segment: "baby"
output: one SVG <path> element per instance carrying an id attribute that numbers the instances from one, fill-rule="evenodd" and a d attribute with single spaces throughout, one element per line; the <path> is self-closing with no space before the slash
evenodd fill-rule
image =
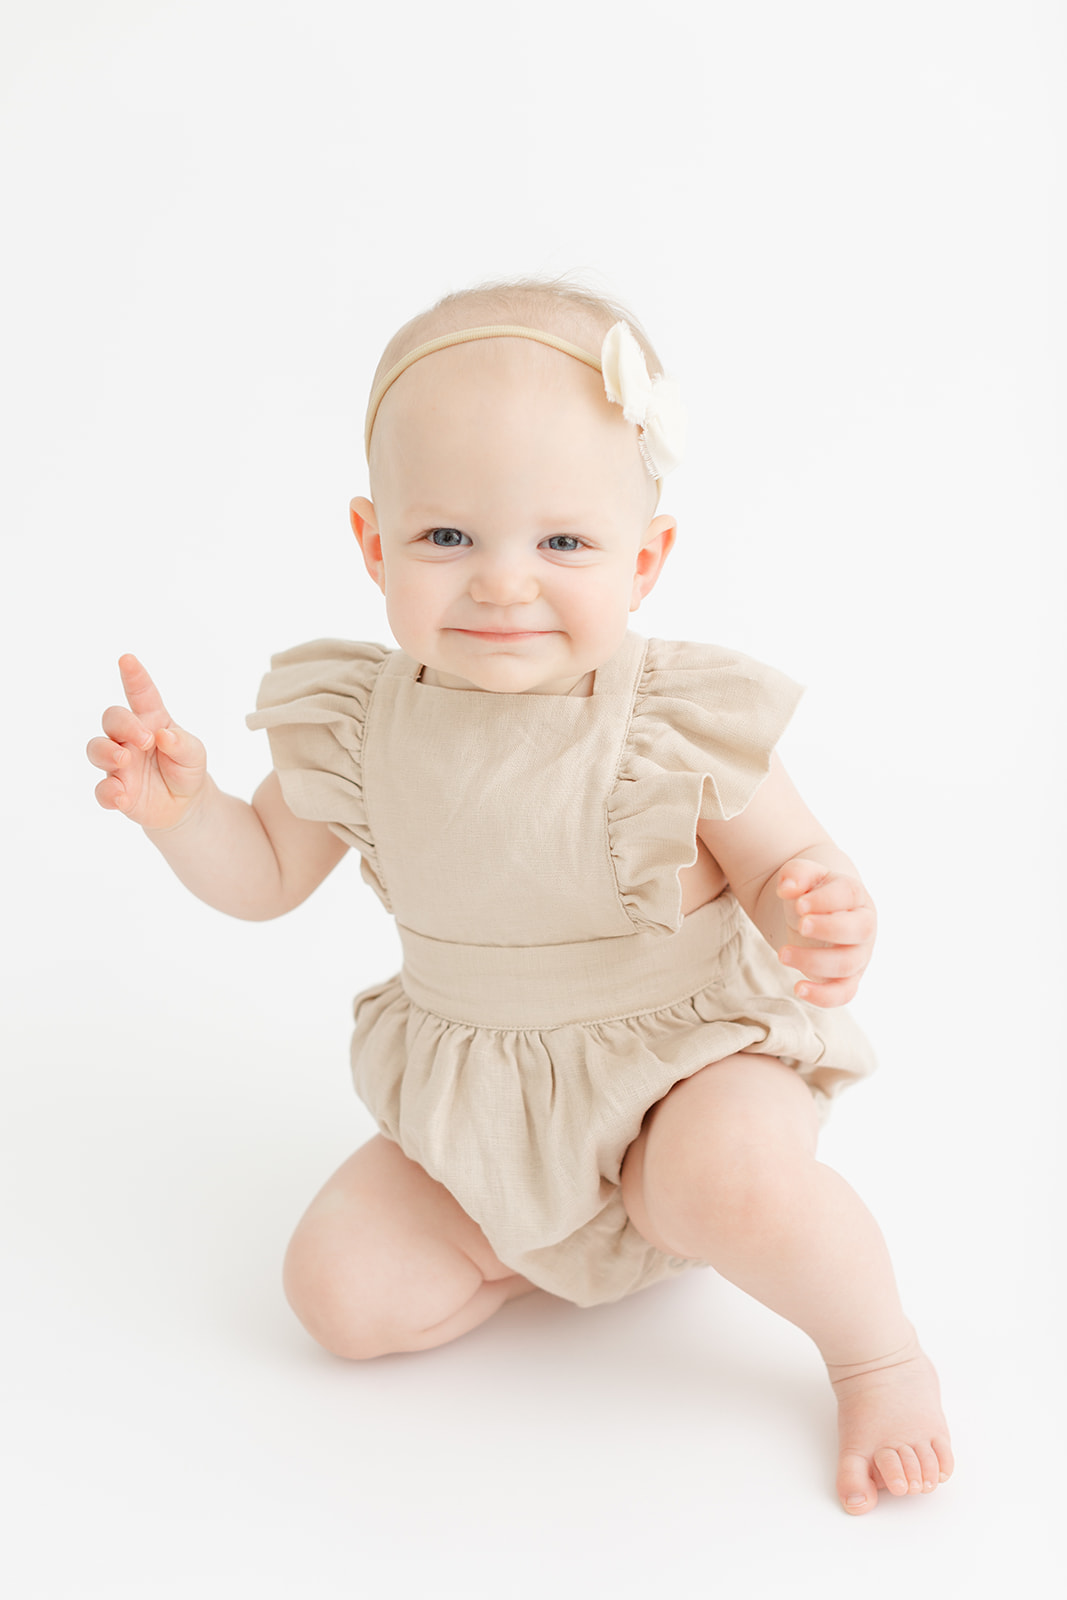
<path id="1" fill-rule="evenodd" d="M 846 1010 L 873 951 L 876 912 L 856 870 L 804 804 L 773 751 L 800 693 L 782 674 L 722 647 L 641 639 L 627 621 L 656 582 L 675 539 L 676 520 L 658 511 L 661 479 L 681 455 L 682 407 L 643 331 L 624 310 L 572 285 L 525 282 L 454 294 L 401 329 L 386 350 L 373 386 L 366 434 L 372 498 L 352 501 L 351 525 L 400 649 L 324 640 L 276 656 L 249 725 L 269 730 L 275 767 L 248 804 L 215 788 L 200 741 L 173 723 L 147 671 L 130 655 L 119 662 L 128 707 L 111 707 L 89 749 L 100 804 L 138 822 L 181 880 L 204 901 L 239 918 L 272 918 L 300 904 L 354 846 L 368 882 L 398 919 L 404 970 L 358 996 L 352 1058 L 356 1086 L 382 1130 L 342 1165 L 300 1220 L 285 1260 L 284 1287 L 298 1318 L 326 1349 L 352 1359 L 432 1348 L 474 1329 L 508 1300 L 541 1288 L 584 1306 L 613 1300 L 666 1276 L 706 1264 L 811 1335 L 826 1363 L 840 1411 L 839 1498 L 849 1514 L 866 1513 L 879 1496 L 930 1493 L 953 1469 L 935 1373 L 903 1311 L 881 1231 L 851 1187 L 816 1159 L 817 1131 L 835 1093 L 873 1068 L 869 1047 Z"/>

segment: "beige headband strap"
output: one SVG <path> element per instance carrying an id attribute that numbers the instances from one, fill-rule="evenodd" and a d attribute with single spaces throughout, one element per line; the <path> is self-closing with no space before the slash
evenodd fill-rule
<path id="1" fill-rule="evenodd" d="M 506 337 L 523 338 L 539 342 L 581 361 L 598 372 L 603 370 L 601 360 L 580 347 L 540 330 L 520 325 L 489 325 L 444 335 L 416 347 L 385 373 L 373 391 L 369 405 L 365 433 L 365 447 L 369 457 L 369 445 L 374 424 L 382 399 L 393 383 L 417 360 L 448 347 L 478 340 Z"/>

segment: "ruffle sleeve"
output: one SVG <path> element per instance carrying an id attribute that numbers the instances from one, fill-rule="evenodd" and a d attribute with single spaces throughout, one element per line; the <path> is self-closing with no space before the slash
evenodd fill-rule
<path id="1" fill-rule="evenodd" d="M 621 897 L 635 928 L 674 931 L 681 922 L 681 891 L 677 873 L 697 860 L 696 830 L 699 819 L 727 820 L 743 810 L 767 775 L 774 747 L 790 720 L 803 689 L 783 674 L 738 652 L 698 643 L 649 640 L 608 812 L 609 838 Z"/>
<path id="2" fill-rule="evenodd" d="M 363 856 L 363 874 L 388 907 L 388 901 L 367 819 L 362 780 L 362 747 L 367 710 L 377 677 L 390 652 L 380 645 L 327 639 L 301 645 L 274 656 L 257 695 L 257 709 L 245 718 L 249 729 L 266 729 L 285 801 L 296 817 L 327 823 L 333 833 Z"/>

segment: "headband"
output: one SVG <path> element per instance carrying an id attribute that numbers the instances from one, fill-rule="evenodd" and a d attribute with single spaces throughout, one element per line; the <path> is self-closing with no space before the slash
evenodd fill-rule
<path id="1" fill-rule="evenodd" d="M 676 383 L 665 375 L 650 378 L 641 348 L 628 325 L 620 320 L 605 334 L 599 358 L 554 335 L 524 325 L 495 325 L 473 328 L 441 336 L 414 348 L 384 374 L 373 390 L 367 412 L 364 443 L 368 454 L 372 432 L 380 404 L 392 384 L 416 361 L 451 346 L 486 339 L 510 337 L 534 340 L 566 354 L 603 374 L 607 400 L 622 406 L 625 419 L 639 428 L 639 446 L 648 471 L 657 480 L 678 465 L 684 449 L 687 415 Z"/>

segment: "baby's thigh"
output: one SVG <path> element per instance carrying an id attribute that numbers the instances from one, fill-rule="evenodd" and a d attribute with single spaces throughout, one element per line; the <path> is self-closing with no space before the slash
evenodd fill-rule
<path id="1" fill-rule="evenodd" d="M 345 1161 L 314 1199 L 295 1230 L 285 1258 L 284 1286 L 293 1310 L 319 1343 L 336 1353 L 355 1358 L 422 1346 L 426 1330 L 448 1322 L 488 1284 L 500 1284 L 502 1300 L 526 1289 L 527 1283 L 497 1259 L 482 1231 L 449 1192 L 389 1140 L 378 1134 Z"/>

